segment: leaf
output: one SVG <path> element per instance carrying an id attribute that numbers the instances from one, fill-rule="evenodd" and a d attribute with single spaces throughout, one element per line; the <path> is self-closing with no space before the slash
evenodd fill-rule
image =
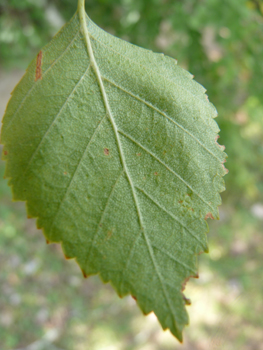
<path id="1" fill-rule="evenodd" d="M 145 315 L 153 310 L 164 329 L 168 328 L 181 342 L 183 327 L 189 322 L 185 307 L 188 302 L 182 294 L 183 283 L 191 276 L 197 277 L 197 254 L 208 250 L 206 238 L 207 225 L 205 219 L 218 217 L 218 206 L 221 201 L 219 194 L 224 188 L 222 177 L 226 171 L 223 165 L 226 156 L 217 142 L 218 126 L 213 119 L 216 115 L 215 108 L 208 102 L 204 88 L 192 80 L 192 76 L 176 65 L 176 61 L 161 54 L 156 54 L 120 40 L 106 33 L 95 25 L 84 12 L 84 5 L 79 5 L 79 9 L 72 19 L 38 55 L 30 65 L 25 75 L 14 91 L 4 117 L 1 141 L 4 145 L 3 158 L 7 161 L 5 174 L 13 191 L 13 199 L 27 202 L 28 217 L 36 217 L 38 227 L 42 228 L 48 241 L 61 243 L 67 258 L 76 258 L 85 276 L 99 273 L 104 282 L 110 281 L 120 296 L 132 294 Z"/>

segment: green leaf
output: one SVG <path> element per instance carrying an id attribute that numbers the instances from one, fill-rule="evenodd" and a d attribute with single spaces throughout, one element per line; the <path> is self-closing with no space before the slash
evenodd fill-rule
<path id="1" fill-rule="evenodd" d="M 110 281 L 120 296 L 131 294 L 145 314 L 154 311 L 164 329 L 168 328 L 181 341 L 183 327 L 189 322 L 185 308 L 186 300 L 182 293 L 183 285 L 189 276 L 197 276 L 197 254 L 208 250 L 206 238 L 207 226 L 205 218 L 218 218 L 219 193 L 225 188 L 222 178 L 226 171 L 223 165 L 226 155 L 216 141 L 219 129 L 215 121 L 216 111 L 206 97 L 204 88 L 192 80 L 192 75 L 177 66 L 174 59 L 139 48 L 109 35 L 95 25 L 86 15 L 82 4 L 72 19 L 38 55 L 30 65 L 25 75 L 16 88 L 9 103 L 4 117 L 1 141 L 4 145 L 3 158 L 7 161 L 5 174 L 13 191 L 13 199 L 27 202 L 28 216 L 37 218 L 37 227 L 42 228 L 48 241 L 62 243 L 66 257 L 76 259 L 85 276 L 99 273 L 104 282 Z"/>

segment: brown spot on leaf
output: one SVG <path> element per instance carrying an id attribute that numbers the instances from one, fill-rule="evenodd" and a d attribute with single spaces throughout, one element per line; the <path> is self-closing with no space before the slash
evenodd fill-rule
<path id="1" fill-rule="evenodd" d="M 81 270 L 84 278 L 88 278 L 88 276 L 84 270 L 82 268 Z"/>
<path id="2" fill-rule="evenodd" d="M 214 220 L 214 218 L 211 212 L 210 212 L 206 214 L 205 219 L 206 220 L 209 218 L 213 220 Z"/>
<path id="3" fill-rule="evenodd" d="M 136 297 L 132 295 L 132 297 L 136 302 L 137 300 L 137 298 Z"/>
<path id="4" fill-rule="evenodd" d="M 189 305 L 187 306 L 191 305 L 191 301 L 188 297 L 187 299 L 183 293 L 183 298 L 185 302 L 185 305 Z"/>
<path id="5" fill-rule="evenodd" d="M 31 219 L 33 218 L 29 215 L 27 215 L 28 220 L 29 219 Z"/>
<path id="6" fill-rule="evenodd" d="M 111 230 L 107 232 L 107 239 L 110 239 L 113 233 Z"/>
<path id="7" fill-rule="evenodd" d="M 102 227 L 102 223 L 101 224 L 100 222 L 99 227 Z"/>
<path id="8" fill-rule="evenodd" d="M 139 153 L 135 154 L 139 157 L 141 156 L 141 153 Z"/>
<path id="9" fill-rule="evenodd" d="M 179 204 L 182 204 L 183 202 L 183 200 L 178 201 Z"/>
<path id="10" fill-rule="evenodd" d="M 48 240 L 45 241 L 47 242 L 45 243 L 50 244 L 50 241 Z"/>
<path id="11" fill-rule="evenodd" d="M 69 260 L 72 259 L 64 254 L 64 256 L 66 260 Z"/>
<path id="12" fill-rule="evenodd" d="M 36 69 L 35 81 L 37 81 L 41 79 L 42 79 L 42 59 L 43 55 L 42 51 L 40 51 L 37 57 L 36 68 Z"/>
<path id="13" fill-rule="evenodd" d="M 230 171 L 226 168 L 225 167 L 223 163 L 224 163 L 223 161 L 222 166 L 225 173 L 226 174 L 230 173 L 228 172 Z"/>
<path id="14" fill-rule="evenodd" d="M 158 174 L 158 172 L 155 172 L 154 175 L 157 176 Z"/>
<path id="15" fill-rule="evenodd" d="M 196 275 L 192 275 L 186 278 L 183 283 L 182 286 L 181 292 L 182 290 L 182 293 L 185 289 L 187 282 L 191 279 L 189 278 L 193 278 L 198 279 L 199 277 L 198 272 Z"/>
<path id="16" fill-rule="evenodd" d="M 4 151 L 4 155 L 7 156 L 8 154 L 8 152 L 6 151 Z"/>
<path id="17" fill-rule="evenodd" d="M 218 147 L 223 151 L 225 150 L 225 146 L 223 145 L 218 144 L 218 142 L 217 142 L 220 136 L 218 134 L 215 138 L 215 142 Z"/>
<path id="18" fill-rule="evenodd" d="M 107 148 L 104 149 L 104 153 L 107 157 L 109 154 L 109 149 Z"/>

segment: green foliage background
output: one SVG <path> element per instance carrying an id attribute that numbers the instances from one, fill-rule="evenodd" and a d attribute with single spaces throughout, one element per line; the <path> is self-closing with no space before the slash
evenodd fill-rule
<path id="1" fill-rule="evenodd" d="M 221 129 L 220 143 L 225 144 L 229 158 L 226 166 L 230 172 L 225 178 L 227 190 L 222 196 L 221 220 L 210 225 L 212 231 L 209 235 L 210 255 L 201 257 L 201 281 L 190 282 L 189 289 L 194 305 L 204 306 L 210 300 L 215 317 L 206 320 L 201 309 L 199 322 L 190 312 L 191 326 L 186 333 L 186 343 L 180 349 L 211 349 L 212 341 L 215 349 L 233 349 L 233 343 L 240 349 L 259 349 L 262 343 L 263 281 L 262 267 L 263 223 L 260 209 L 263 204 L 263 3 L 259 0 L 94 0 L 88 0 L 86 8 L 92 20 L 110 33 L 143 47 L 167 54 L 177 59 L 179 64 L 195 75 L 195 79 L 207 88 L 210 100 L 217 107 L 219 114 L 217 121 Z M 19 348 L 39 339 L 58 324 L 62 334 L 53 343 L 55 347 L 66 349 L 177 349 L 176 341 L 158 333 L 158 326 L 150 321 L 146 322 L 132 304 L 117 299 L 109 286 L 101 286 L 96 277 L 83 284 L 78 271 L 72 262 L 65 263 L 58 255 L 55 247 L 49 249 L 44 245 L 42 237 L 31 222 L 25 222 L 23 205 L 11 203 L 9 190 L 4 180 L 0 180 L 0 239 L 1 245 L 0 262 L 3 267 L 0 273 L 0 289 L 1 293 L 0 310 L 0 348 L 5 350 Z M 76 10 L 77 0 L 0 0 L 0 70 L 11 70 L 16 67 L 25 68 L 43 45 L 47 43 L 65 21 L 71 17 Z M 40 322 L 34 322 L 41 309 L 49 315 Z M 37 267 L 28 275 L 30 261 L 34 261 Z M 43 288 L 43 281 L 50 284 L 50 288 Z M 103 337 L 105 344 L 99 343 Z M 227 322 L 222 322 L 227 316 Z M 1 172 L 4 166 L 2 161 Z"/>

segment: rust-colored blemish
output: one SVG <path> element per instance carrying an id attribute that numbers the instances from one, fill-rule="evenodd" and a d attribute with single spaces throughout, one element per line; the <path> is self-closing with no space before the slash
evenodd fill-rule
<path id="1" fill-rule="evenodd" d="M 214 220 L 214 218 L 211 212 L 210 212 L 206 214 L 205 219 L 206 220 L 209 218 Z"/>
<path id="2" fill-rule="evenodd" d="M 157 176 L 158 174 L 158 172 L 155 172 L 154 175 Z"/>
<path id="3" fill-rule="evenodd" d="M 137 298 L 136 297 L 132 295 L 132 297 L 136 302 L 137 300 Z"/>
<path id="4" fill-rule="evenodd" d="M 64 254 L 64 256 L 66 260 L 69 260 L 72 259 Z"/>
<path id="5" fill-rule="evenodd" d="M 82 268 L 81 270 L 84 278 L 88 278 L 88 276 Z"/>
<path id="6" fill-rule="evenodd" d="M 36 70 L 35 81 L 37 81 L 41 79 L 42 79 L 42 59 L 43 55 L 42 51 L 40 51 L 37 57 Z"/>
<path id="7" fill-rule="evenodd" d="M 110 239 L 113 233 L 111 230 L 107 232 L 107 239 Z"/>
<path id="8" fill-rule="evenodd" d="M 109 149 L 107 148 L 104 149 L 104 153 L 107 157 L 109 154 Z"/>
<path id="9" fill-rule="evenodd" d="M 69 173 L 65 172 L 64 171 L 64 175 L 67 175 Z"/>
<path id="10" fill-rule="evenodd" d="M 218 142 L 217 142 L 220 137 L 218 134 L 215 138 L 215 142 L 218 147 L 223 151 L 225 150 L 225 146 L 223 145 L 218 144 Z"/>
<path id="11" fill-rule="evenodd" d="M 186 304 L 187 306 L 191 305 L 191 301 L 188 297 L 187 299 L 183 293 L 183 298 L 185 302 L 185 306 Z"/>
<path id="12" fill-rule="evenodd" d="M 50 241 L 48 240 L 45 241 L 47 242 L 45 243 L 50 244 Z"/>
<path id="13" fill-rule="evenodd" d="M 141 155 L 141 153 L 137 153 L 137 156 L 140 157 Z"/>
<path id="14" fill-rule="evenodd" d="M 198 272 L 196 275 L 192 275 L 186 278 L 183 283 L 182 286 L 181 292 L 182 290 L 182 293 L 185 289 L 187 282 L 191 279 L 189 278 L 193 278 L 198 279 L 199 277 Z"/>
<path id="15" fill-rule="evenodd" d="M 28 220 L 29 219 L 31 219 L 33 218 L 29 215 L 27 215 Z"/>
<path id="16" fill-rule="evenodd" d="M 230 173 L 229 172 L 229 170 L 225 167 L 223 163 L 224 163 L 223 161 L 222 166 L 225 173 L 226 174 Z"/>
<path id="17" fill-rule="evenodd" d="M 182 204 L 183 202 L 183 200 L 178 201 L 179 204 Z"/>
<path id="18" fill-rule="evenodd" d="M 8 154 L 8 152 L 6 151 L 4 151 L 4 155 L 7 156 Z"/>

